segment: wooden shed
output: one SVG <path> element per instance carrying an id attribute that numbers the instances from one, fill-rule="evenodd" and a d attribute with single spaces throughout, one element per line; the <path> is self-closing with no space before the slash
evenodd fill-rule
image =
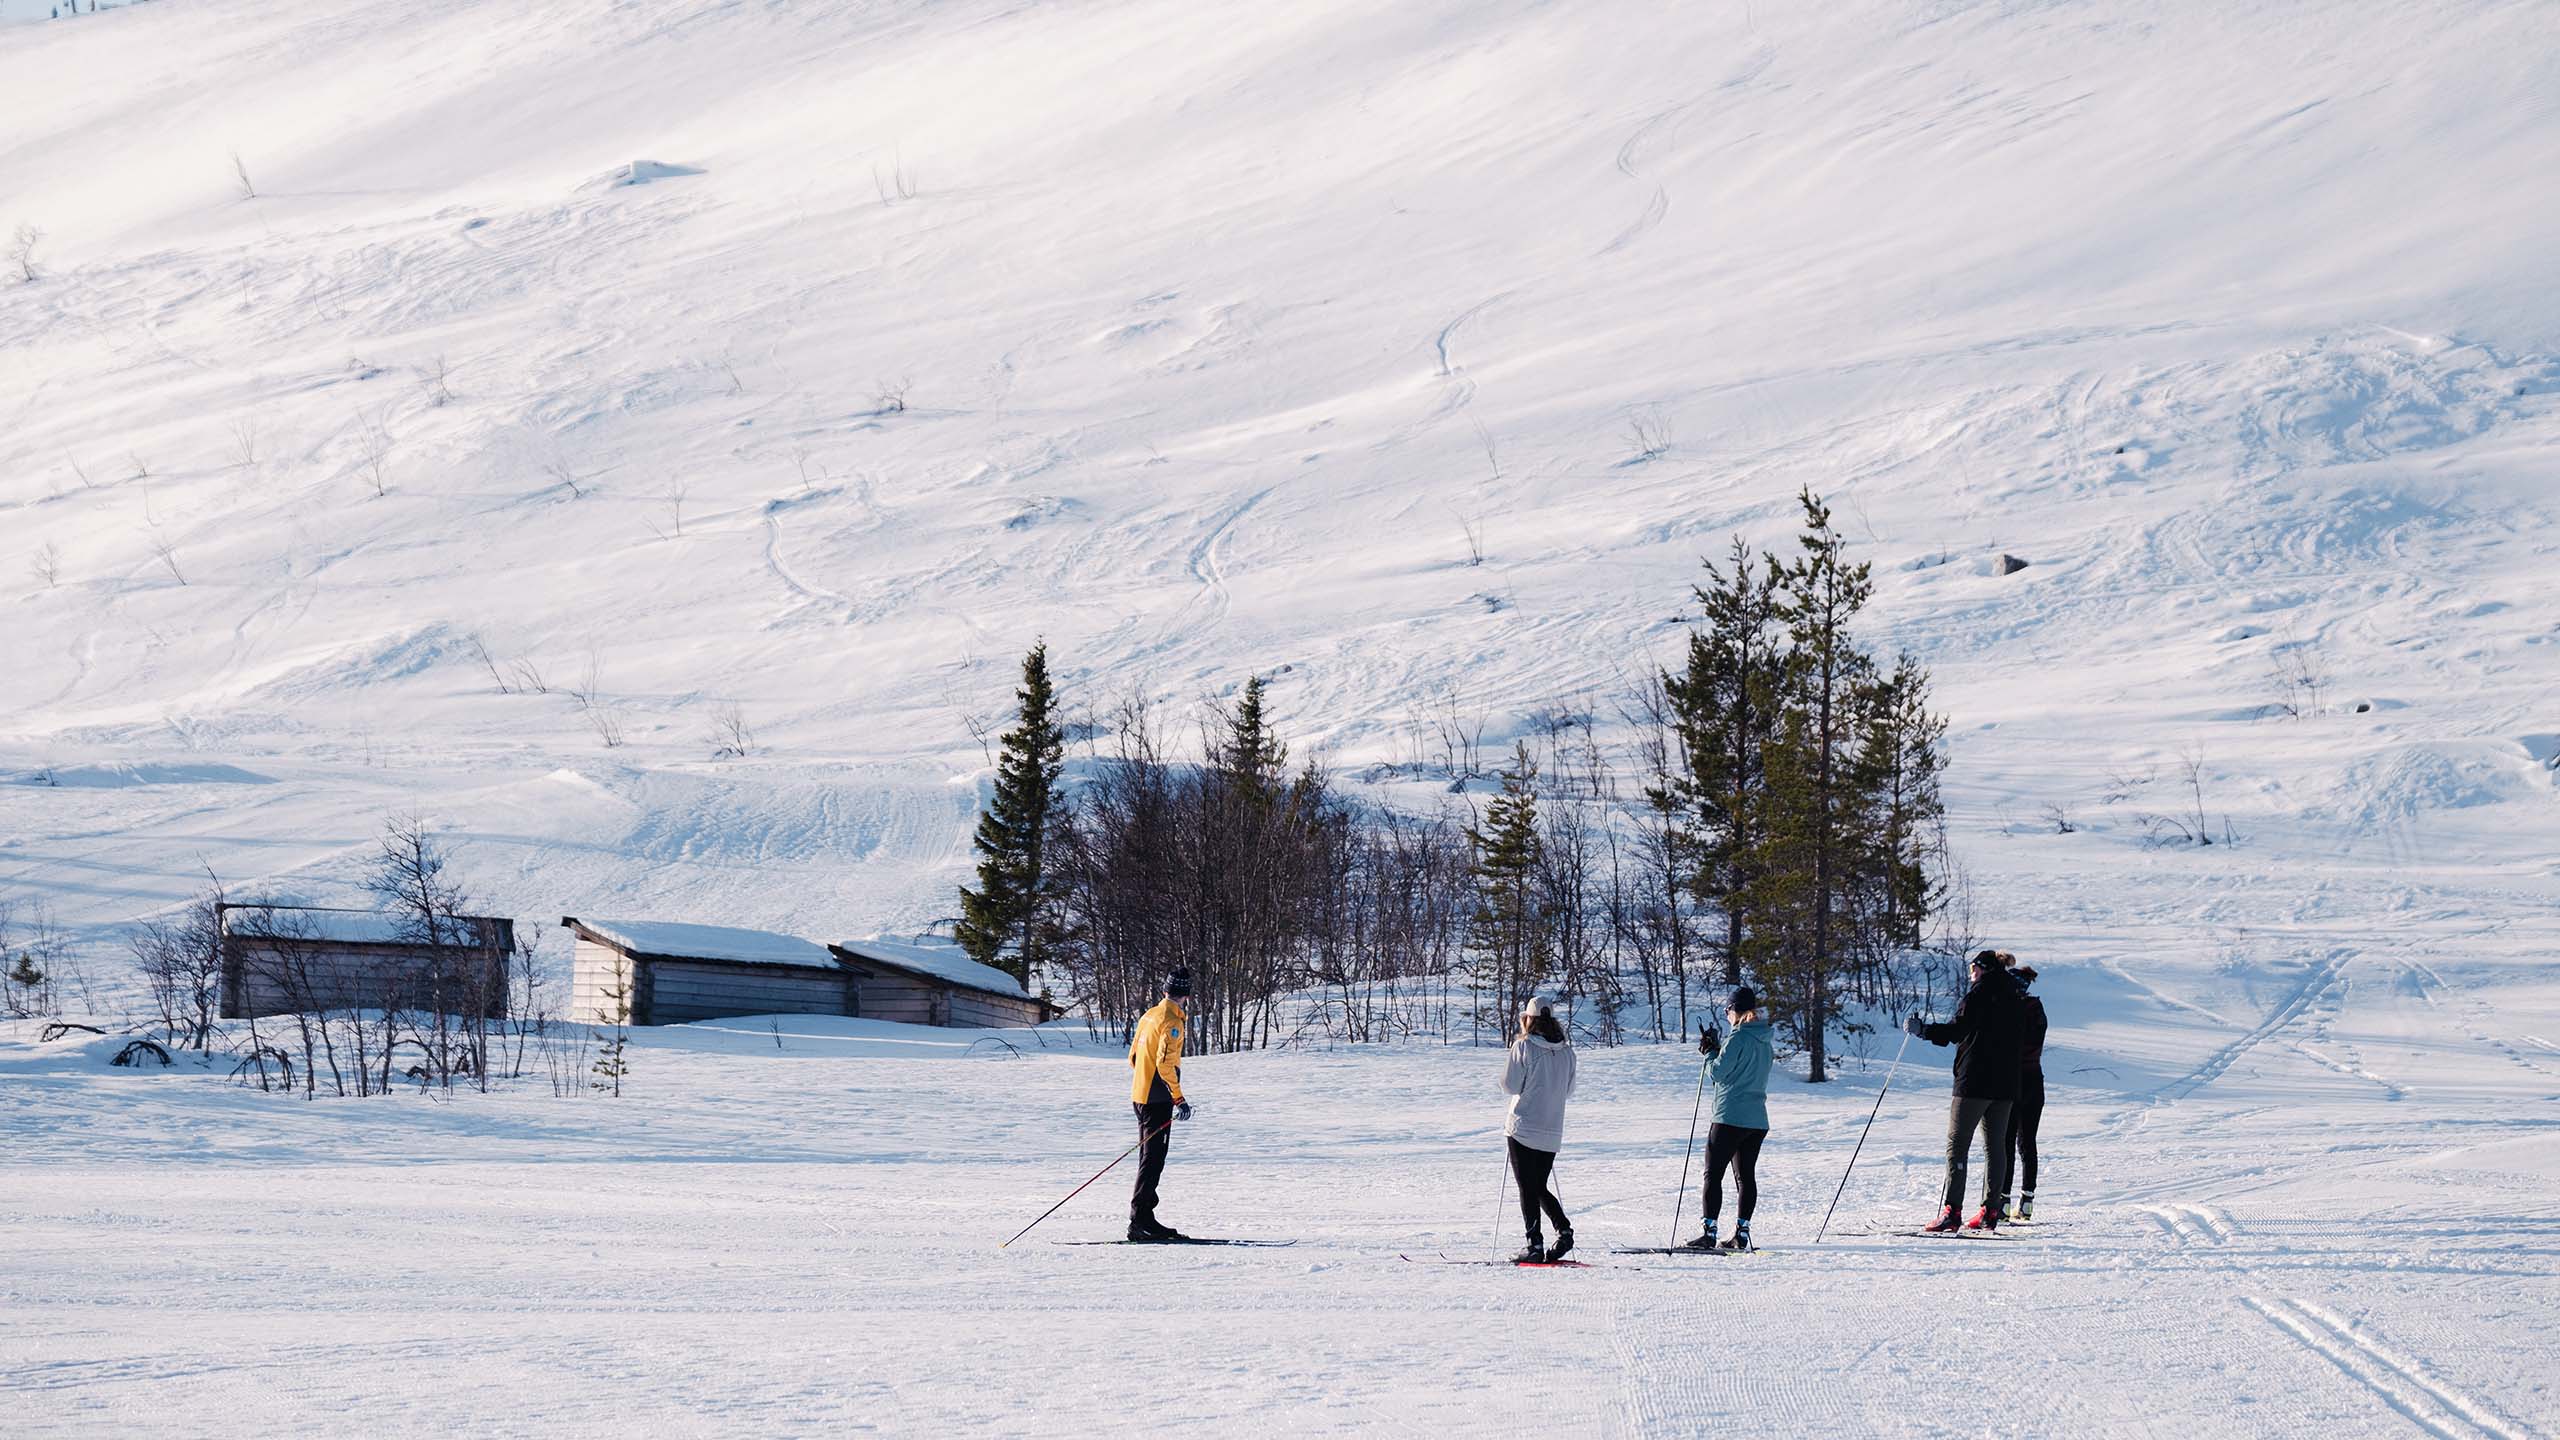
<path id="1" fill-rule="evenodd" d="M 885 940 L 854 940 L 830 946 L 779 933 L 711 925 L 562 918 L 574 937 L 571 1018 L 586 1024 L 614 1023 L 617 992 L 624 997 L 627 1024 L 656 1025 L 756 1014 L 819 1014 L 951 1027 L 1007 1027 L 1044 1023 L 1062 1010 L 1028 994 L 1004 972 L 971 962 L 956 946 Z"/>
<path id="2" fill-rule="evenodd" d="M 970 960 L 957 946 L 872 938 L 840 942 L 828 948 L 856 976 L 860 1008 L 855 1012 L 865 1017 L 927 1025 L 990 1028 L 1039 1025 L 1063 1012 L 1048 1001 L 1028 995 L 1009 974 Z"/>
<path id="3" fill-rule="evenodd" d="M 462 915 L 438 919 L 432 935 L 414 918 L 378 912 L 314 907 L 227 903 L 217 906 L 221 1016 L 234 1019 L 330 1009 L 440 1008 L 449 1013 L 479 1013 L 491 1019 L 506 1014 L 506 962 L 515 942 L 511 919 Z"/>
<path id="4" fill-rule="evenodd" d="M 571 1019 L 584 1023 L 609 1024 L 616 1020 L 615 991 L 624 991 L 628 1024 L 659 1025 L 733 1016 L 777 1013 L 856 1014 L 856 977 L 823 946 L 797 937 L 750 929 L 681 923 L 562 919 L 573 936 Z"/>

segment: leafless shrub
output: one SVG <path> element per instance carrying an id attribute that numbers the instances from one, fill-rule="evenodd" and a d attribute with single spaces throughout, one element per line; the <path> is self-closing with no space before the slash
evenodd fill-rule
<path id="1" fill-rule="evenodd" d="M 1439 771 L 1457 786 L 1483 777 L 1482 738 L 1488 720 L 1481 714 L 1470 717 L 1462 714 L 1459 695 L 1453 687 L 1444 696 L 1444 710 L 1434 718 L 1433 727 Z"/>
<path id="2" fill-rule="evenodd" d="M 2298 720 L 2313 718 L 2323 714 L 2332 680 L 2316 639 L 2299 641 L 2287 640 L 2280 641 L 2269 653 L 2270 680 L 2275 696 L 2269 711 Z"/>
<path id="3" fill-rule="evenodd" d="M 892 380 L 879 381 L 875 413 L 882 415 L 902 413 L 908 409 L 908 396 L 913 383 L 910 377 L 902 376 Z"/>
<path id="4" fill-rule="evenodd" d="M 174 543 L 155 527 L 146 531 L 147 543 L 153 555 L 164 565 L 175 580 L 182 586 L 187 585 L 187 580 L 177 560 Z"/>
<path id="5" fill-rule="evenodd" d="M 429 405 L 440 408 L 452 402 L 454 398 L 449 385 L 450 370 L 447 357 L 440 352 L 421 371 L 423 386 Z"/>
<path id="6" fill-rule="evenodd" d="M 885 172 L 876 161 L 872 168 L 876 194 L 884 207 L 915 198 L 919 191 L 911 174 L 904 165 L 902 153 L 894 153 L 889 169 Z"/>
<path id="7" fill-rule="evenodd" d="M 689 493 L 686 480 L 680 478 L 669 479 L 661 496 L 668 510 L 668 525 L 663 529 L 652 521 L 649 528 L 662 540 L 680 538 L 683 532 L 683 508 Z"/>
<path id="8" fill-rule="evenodd" d="M 511 694 L 511 687 L 479 633 L 472 632 L 462 636 L 462 644 L 475 660 L 490 676 L 499 694 Z"/>
<path id="9" fill-rule="evenodd" d="M 111 1065 L 122 1067 L 138 1067 L 146 1060 L 154 1060 L 164 1068 L 174 1063 L 167 1049 L 158 1043 L 146 1038 L 137 1038 L 128 1042 L 110 1061 Z"/>
<path id="10" fill-rule="evenodd" d="M 2213 844 L 2208 829 L 2201 794 L 2205 760 L 2201 749 L 2191 744 L 2182 748 L 2179 756 L 2177 773 L 2189 796 L 2189 820 L 2199 845 Z"/>
<path id="11" fill-rule="evenodd" d="M 230 154 L 239 197 L 244 200 L 256 198 L 256 190 L 241 154 L 235 148 Z"/>
<path id="12" fill-rule="evenodd" d="M 61 573 L 62 554 L 58 544 L 49 540 L 34 553 L 31 567 L 36 577 L 49 589 L 58 585 Z"/>
<path id="13" fill-rule="evenodd" d="M 387 460 L 395 443 L 379 416 L 360 413 L 357 419 L 357 473 L 370 487 L 375 497 L 380 498 L 387 494 Z"/>
<path id="14" fill-rule="evenodd" d="M 1633 407 L 1627 412 L 1625 436 L 1632 451 L 1630 463 L 1650 462 L 1668 452 L 1671 442 L 1667 420 L 1659 406 L 1646 405 Z"/>
<path id="15" fill-rule="evenodd" d="M 233 443 L 231 453 L 235 468 L 248 469 L 257 465 L 260 433 L 255 417 L 242 417 L 232 422 L 229 431 Z"/>
<path id="16" fill-rule="evenodd" d="M 2128 766 L 2111 769 L 2099 796 L 2099 804 L 2111 806 L 2122 802 L 2153 783 L 2157 777 L 2157 765 L 2150 765 L 2138 771 Z"/>
<path id="17" fill-rule="evenodd" d="M 36 278 L 33 260 L 36 251 L 44 237 L 44 231 L 30 223 L 21 223 L 14 231 L 5 254 L 8 265 L 18 273 L 21 283 L 33 283 Z"/>
<path id="18" fill-rule="evenodd" d="M 84 489 L 95 489 L 95 483 L 89 476 L 84 467 L 76 457 L 66 455 L 65 460 Z"/>
<path id="19" fill-rule="evenodd" d="M 548 694 L 550 690 L 547 679 L 536 663 L 529 658 L 519 658 L 509 662 L 506 668 L 508 681 L 516 691 L 533 694 Z"/>
<path id="20" fill-rule="evenodd" d="M 2059 834 L 2074 834 L 2077 828 L 2070 815 L 2067 807 L 2058 803 L 2047 803 L 2039 811 L 2041 818 Z"/>
<path id="21" fill-rule="evenodd" d="M 618 748 L 626 742 L 620 720 L 602 700 L 602 665 L 600 651 L 591 645 L 581 679 L 569 689 L 572 698 L 605 748 Z"/>
<path id="22" fill-rule="evenodd" d="M 1488 481 L 1499 481 L 1503 475 L 1503 468 L 1496 440 L 1481 423 L 1477 423 L 1475 429 L 1488 464 Z"/>
<path id="23" fill-rule="evenodd" d="M 718 363 L 720 368 L 730 382 L 729 394 L 733 397 L 744 395 L 743 381 L 729 352 L 724 351 Z"/>
<path id="24" fill-rule="evenodd" d="M 804 493 L 817 489 L 817 480 L 811 477 L 811 452 L 805 447 L 794 449 L 793 456 L 797 475 Z M 817 466 L 818 479 L 829 478 L 825 467 L 822 463 Z"/>
<path id="25" fill-rule="evenodd" d="M 149 478 L 152 473 L 148 465 L 138 454 L 129 452 L 128 458 L 132 468 L 128 478 L 136 480 Z"/>
<path id="26" fill-rule="evenodd" d="M 582 476 L 565 454 L 555 454 L 543 462 L 541 470 L 555 482 L 567 488 L 573 498 L 582 498 L 587 494 L 583 484 L 592 477 Z"/>
<path id="27" fill-rule="evenodd" d="M 714 711 L 711 733 L 713 759 L 745 758 L 753 752 L 754 737 L 744 715 L 743 708 L 737 701 L 724 701 Z"/>
<path id="28" fill-rule="evenodd" d="M 209 888 L 169 916 L 140 923 L 127 939 L 163 1033 L 172 1045 L 204 1051 L 209 1049 L 219 1011 L 222 976 L 218 909 L 224 896 L 220 883 L 209 876 Z"/>
<path id="29" fill-rule="evenodd" d="M 1459 511 L 1457 518 L 1462 531 L 1468 556 L 1468 567 L 1480 566 L 1484 558 L 1483 533 L 1484 528 L 1481 514 L 1471 515 Z"/>

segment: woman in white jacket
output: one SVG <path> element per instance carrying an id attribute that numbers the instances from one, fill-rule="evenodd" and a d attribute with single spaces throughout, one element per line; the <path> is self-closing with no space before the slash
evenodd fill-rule
<path id="1" fill-rule="evenodd" d="M 1550 1001 L 1542 997 L 1530 1000 L 1522 1016 L 1522 1030 L 1510 1048 L 1501 1086 L 1512 1098 L 1506 1130 L 1510 1166 L 1517 1179 L 1528 1244 L 1515 1261 L 1525 1265 L 1561 1260 L 1574 1246 L 1571 1223 L 1550 1185 L 1554 1162 L 1563 1142 L 1563 1111 L 1576 1083 L 1575 1056 Z M 1542 1214 L 1556 1226 L 1556 1241 L 1551 1248 L 1543 1240 Z"/>

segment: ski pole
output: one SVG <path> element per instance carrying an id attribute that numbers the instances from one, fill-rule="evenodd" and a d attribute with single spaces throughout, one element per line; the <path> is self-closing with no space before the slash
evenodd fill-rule
<path id="1" fill-rule="evenodd" d="M 1495 1219 L 1495 1228 L 1491 1236 L 1491 1244 L 1496 1250 L 1500 1249 L 1499 1235 L 1502 1216 L 1502 1205 L 1510 1188 L 1511 1168 L 1508 1137 L 1506 1137 L 1501 1180 L 1497 1192 L 1497 1205 Z"/>
<path id="2" fill-rule="evenodd" d="M 1070 1201 L 1158 1134 L 1170 1128 L 1172 1122 L 1169 1118 L 1163 1124 L 1143 1133 L 1140 1140 L 1069 1193 L 1040 1216 L 999 1247 L 1006 1248 Z"/>
<path id="3" fill-rule="evenodd" d="M 1666 1248 L 1676 1248 L 1678 1244 L 1678 1216 L 1685 1201 L 1687 1177 L 1694 1150 L 1698 1118 L 1702 1109 L 1703 1093 L 1712 1057 L 1701 1060 L 1696 1097 L 1693 1101 L 1693 1115 L 1679 1188 L 1675 1195 L 1675 1210 L 1669 1239 Z"/>
<path id="4" fill-rule="evenodd" d="M 1845 1188 L 1846 1183 L 1863 1148 L 1863 1144 L 1880 1110 L 1882 1100 L 1890 1087 L 1907 1046 L 1910 1035 L 1906 1029 L 1887 1077 L 1880 1089 L 1874 1106 L 1859 1139 L 1833 1199 L 1818 1229 L 1814 1244 L 1819 1244 L 1827 1231 L 1827 1225 Z"/>

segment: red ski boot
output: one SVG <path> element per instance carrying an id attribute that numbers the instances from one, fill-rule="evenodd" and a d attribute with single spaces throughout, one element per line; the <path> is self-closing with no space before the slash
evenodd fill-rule
<path id="1" fill-rule="evenodd" d="M 1958 1209 L 1952 1205 L 1942 1207 L 1942 1213 L 1936 1222 L 1926 1227 L 1921 1233 L 1951 1233 L 1959 1228 Z"/>
<path id="2" fill-rule="evenodd" d="M 1988 1233 L 1996 1230 L 1999 1222 L 1998 1213 L 1991 1204 L 1985 1203 L 1965 1224 L 1964 1229 Z"/>

